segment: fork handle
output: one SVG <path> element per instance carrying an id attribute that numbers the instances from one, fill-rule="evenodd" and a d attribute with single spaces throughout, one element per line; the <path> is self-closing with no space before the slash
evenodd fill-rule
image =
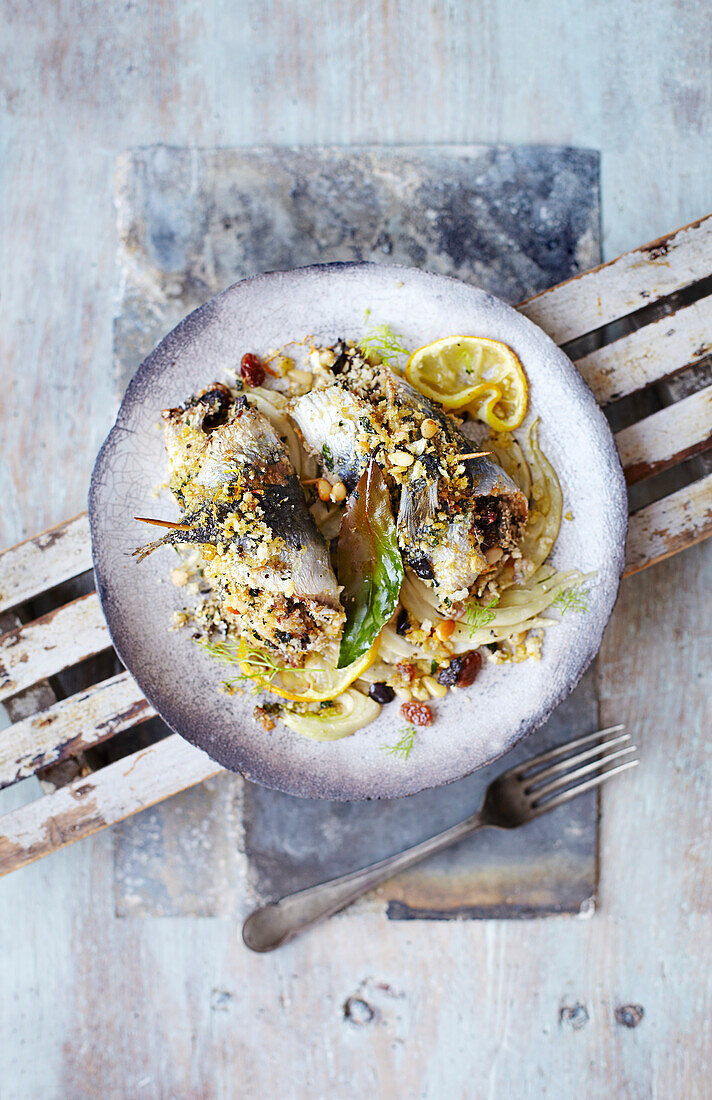
<path id="1" fill-rule="evenodd" d="M 243 939 L 247 947 L 256 952 L 265 952 L 275 949 L 303 929 L 337 912 L 377 885 L 426 858 L 465 838 L 487 823 L 479 813 L 412 847 L 365 868 L 290 895 L 256 910 L 248 917 L 243 926 Z"/>

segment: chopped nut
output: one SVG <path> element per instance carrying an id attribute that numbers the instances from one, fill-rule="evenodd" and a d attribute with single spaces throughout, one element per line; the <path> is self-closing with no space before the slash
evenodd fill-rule
<path id="1" fill-rule="evenodd" d="M 414 457 L 410 452 L 403 450 L 395 450 L 390 456 L 391 465 L 405 467 L 412 465 L 414 461 Z"/>
<path id="2" fill-rule="evenodd" d="M 178 568 L 174 568 L 170 574 L 172 582 L 175 586 L 180 587 L 186 585 L 189 579 L 189 573 L 184 569 Z"/>
<path id="3" fill-rule="evenodd" d="M 347 493 L 347 488 L 343 482 L 336 482 L 331 489 L 331 500 L 335 502 L 341 502 L 346 499 Z"/>
<path id="4" fill-rule="evenodd" d="M 317 492 L 319 497 L 322 502 L 328 502 L 331 498 L 332 486 L 326 479 L 322 478 L 317 481 Z"/>
<path id="5" fill-rule="evenodd" d="M 453 634 L 456 624 L 455 620 L 447 619 L 439 623 L 435 630 L 436 637 L 442 642 L 446 642 Z"/>
<path id="6" fill-rule="evenodd" d="M 422 681 L 424 684 L 430 696 L 434 698 L 443 698 L 447 693 L 447 688 L 445 685 L 441 684 L 432 676 L 425 676 Z"/>
<path id="7" fill-rule="evenodd" d="M 422 679 L 418 679 L 414 683 L 411 690 L 413 698 L 420 702 L 426 702 L 430 696 L 430 694 Z"/>
<path id="8" fill-rule="evenodd" d="M 301 369 L 295 368 L 290 371 L 290 379 L 299 385 L 303 385 L 307 386 L 312 384 L 313 380 L 313 376 L 312 373 Z"/>
<path id="9" fill-rule="evenodd" d="M 423 420 L 421 427 L 421 434 L 424 439 L 431 439 L 439 432 L 439 427 L 436 421 L 430 417 Z"/>
<path id="10" fill-rule="evenodd" d="M 403 688 L 396 687 L 394 690 L 397 697 L 405 703 L 412 701 L 412 694 L 410 690 Z"/>

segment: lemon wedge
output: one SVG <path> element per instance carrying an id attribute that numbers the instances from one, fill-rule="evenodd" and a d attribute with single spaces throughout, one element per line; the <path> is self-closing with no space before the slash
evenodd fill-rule
<path id="1" fill-rule="evenodd" d="M 526 414 L 528 401 L 528 383 L 522 364 L 511 348 L 501 342 L 479 337 L 455 335 L 443 338 L 417 350 L 410 357 L 406 366 L 406 378 L 422 394 L 451 411 L 466 409 L 497 431 L 511 431 L 521 424 Z"/>
<path id="2" fill-rule="evenodd" d="M 262 688 L 290 701 L 303 702 L 319 702 L 332 700 L 346 690 L 375 660 L 378 647 L 378 637 L 369 650 L 359 658 L 344 668 L 338 669 L 328 665 L 322 658 L 315 656 L 308 658 L 303 669 L 279 669 L 271 676 L 266 675 L 267 667 L 250 659 L 248 655 L 256 653 L 241 639 L 237 655 L 238 663 L 242 672 Z"/>

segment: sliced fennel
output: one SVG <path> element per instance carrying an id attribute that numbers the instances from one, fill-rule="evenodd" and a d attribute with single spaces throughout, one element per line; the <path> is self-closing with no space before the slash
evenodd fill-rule
<path id="1" fill-rule="evenodd" d="M 349 736 L 378 717 L 381 707 L 374 701 L 351 687 L 333 700 L 334 706 L 324 710 L 323 714 L 303 714 L 295 713 L 285 708 L 281 717 L 284 724 L 297 733 L 318 741 L 333 741 Z"/>

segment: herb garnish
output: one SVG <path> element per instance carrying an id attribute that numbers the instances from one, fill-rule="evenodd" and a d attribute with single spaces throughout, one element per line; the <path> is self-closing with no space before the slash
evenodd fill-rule
<path id="1" fill-rule="evenodd" d="M 413 747 L 416 730 L 413 725 L 404 727 L 399 733 L 401 734 L 400 740 L 394 745 L 382 745 L 381 749 L 391 755 L 400 756 L 404 759 L 407 759 Z"/>
<path id="2" fill-rule="evenodd" d="M 586 613 L 589 609 L 587 601 L 590 594 L 590 590 L 585 588 L 579 583 L 567 589 L 561 589 L 554 600 L 552 606 L 557 607 L 560 611 L 562 616 L 568 611 L 572 611 L 575 613 Z"/>
<path id="3" fill-rule="evenodd" d="M 388 324 L 376 325 L 359 340 L 359 347 L 369 356 L 376 356 L 389 366 L 398 366 L 400 356 L 409 356 L 409 351 L 403 344 L 404 337 L 395 334 Z"/>
<path id="4" fill-rule="evenodd" d="M 324 464 L 329 471 L 333 472 L 334 462 L 332 452 L 326 443 L 324 443 L 322 449 L 322 455 L 324 462 Z"/>
<path id="5" fill-rule="evenodd" d="M 278 673 L 285 670 L 274 662 L 270 656 L 259 650 L 247 648 L 240 652 L 234 643 L 219 641 L 215 642 L 205 639 L 198 639 L 195 643 L 206 651 L 208 655 L 223 662 L 237 664 L 241 667 L 246 666 L 250 669 L 249 674 L 243 671 L 238 675 L 221 682 L 226 688 L 240 682 L 249 682 L 255 694 L 264 689 L 267 684 L 271 684 Z"/>
<path id="6" fill-rule="evenodd" d="M 466 620 L 469 628 L 469 632 L 471 639 L 476 631 L 487 626 L 495 619 L 496 613 L 494 609 L 499 601 L 499 597 L 495 595 L 487 605 L 483 606 L 475 602 L 467 603 L 466 610 Z"/>

